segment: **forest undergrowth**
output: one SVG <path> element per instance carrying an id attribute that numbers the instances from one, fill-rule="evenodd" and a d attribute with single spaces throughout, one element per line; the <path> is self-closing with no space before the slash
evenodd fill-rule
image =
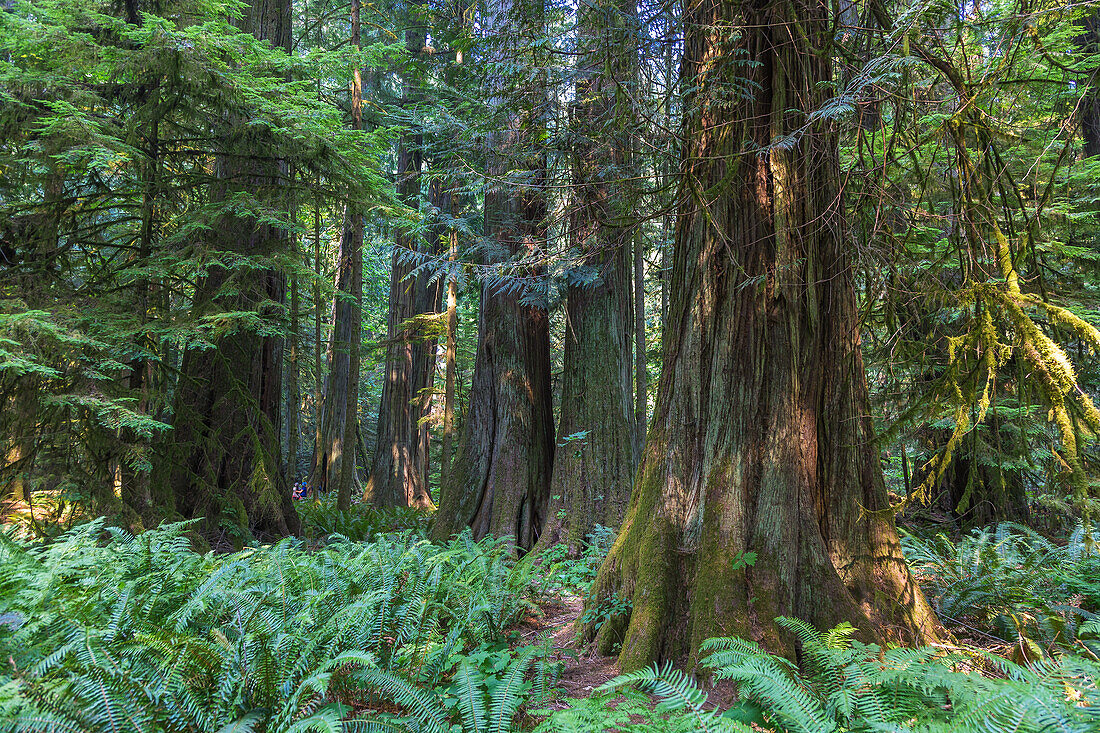
<path id="1" fill-rule="evenodd" d="M 135 535 L 95 519 L 47 540 L 35 539 L 8 524 L 0 542 L 0 731 L 209 731 L 213 732 L 414 731 L 437 733 L 608 731 L 1094 731 L 1100 728 L 1100 548 L 1085 525 L 1059 543 L 1010 523 L 962 536 L 905 534 L 905 550 L 941 618 L 958 643 L 916 649 L 884 648 L 855 641 L 851 626 L 819 631 L 791 618 L 780 621 L 802 650 L 797 665 L 740 638 L 711 639 L 703 648 L 704 670 L 692 676 L 669 664 L 607 679 L 614 666 L 577 647 L 574 628 L 584 595 L 614 535 L 599 529 L 581 558 L 570 558 L 563 545 L 517 561 L 510 545 L 500 540 L 472 541 L 467 533 L 444 545 L 431 544 L 423 518 L 360 508 L 340 513 L 322 503 L 302 506 L 306 536 L 227 553 L 195 552 L 187 522 Z M 563 683 L 586 673 L 589 686 Z"/>

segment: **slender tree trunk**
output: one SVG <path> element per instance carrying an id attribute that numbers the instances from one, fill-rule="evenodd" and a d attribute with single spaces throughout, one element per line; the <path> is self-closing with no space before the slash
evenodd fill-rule
<path id="1" fill-rule="evenodd" d="M 433 507 L 427 482 L 428 426 L 425 421 L 435 369 L 435 339 L 425 332 L 426 317 L 439 311 L 440 286 L 429 283 L 427 274 L 412 274 L 418 262 L 414 256 L 421 248 L 414 233 L 404 228 L 396 238 L 392 260 L 385 371 L 379 413 L 376 447 L 371 477 L 365 494 L 376 506 L 409 506 L 428 509 Z M 415 130 L 402 135 L 398 153 L 397 187 L 400 200 L 408 207 L 418 210 L 421 189 L 423 135 Z M 425 46 L 426 28 L 418 16 L 419 4 L 412 4 L 411 26 L 406 32 L 406 49 L 411 60 L 419 56 Z M 414 108 L 419 99 L 417 74 L 410 68 L 404 75 L 404 106 Z"/>
<path id="2" fill-rule="evenodd" d="M 324 385 L 322 365 L 322 304 L 320 282 L 322 272 L 321 255 L 321 222 L 320 201 L 316 200 L 314 210 L 314 282 L 312 292 L 313 296 L 314 338 L 314 443 L 314 447 L 321 444 L 321 416 L 324 393 Z"/>
<path id="3" fill-rule="evenodd" d="M 288 350 L 286 424 L 287 422 L 287 452 L 288 482 L 293 483 L 298 479 L 298 455 L 300 447 L 301 429 L 300 348 L 301 344 L 300 331 L 300 296 L 299 277 L 297 273 L 291 275 L 290 292 L 290 328 Z"/>
<path id="4" fill-rule="evenodd" d="M 345 205 L 343 229 L 340 242 L 332 317 L 332 339 L 329 350 L 329 368 L 318 418 L 318 440 L 315 446 L 310 485 L 317 491 L 337 491 L 337 507 L 343 511 L 349 507 L 352 494 L 361 491 L 356 465 L 356 457 L 362 330 L 362 268 L 363 220 L 355 201 Z M 352 82 L 352 126 L 354 130 L 362 130 L 362 84 L 361 69 L 354 67 Z M 361 48 L 360 0 L 351 0 L 352 45 Z"/>
<path id="5" fill-rule="evenodd" d="M 478 343 L 469 405 L 451 472 L 442 487 L 433 537 L 444 539 L 468 526 L 476 539 L 491 534 L 511 537 L 520 548 L 530 549 L 538 538 L 546 512 L 554 447 L 548 315 L 545 309 L 524 303 L 515 288 L 486 282 L 482 288 Z M 490 79 L 494 95 L 489 108 L 501 118 L 501 128 L 487 139 L 489 185 L 485 195 L 485 234 L 498 246 L 486 256 L 486 262 L 499 263 L 514 255 L 541 250 L 545 241 L 545 153 L 536 146 L 546 97 L 540 91 L 525 112 L 504 112 L 503 79 Z M 493 0 L 488 10 L 487 26 L 493 29 L 500 59 L 513 59 L 517 49 L 508 47 L 517 38 L 507 27 L 513 11 L 511 0 Z M 519 180 L 508 180 L 511 172 L 521 168 L 526 172 Z"/>
<path id="6" fill-rule="evenodd" d="M 156 201 L 159 194 L 160 162 L 159 145 L 159 125 L 155 120 L 148 131 L 146 152 L 149 161 L 143 170 L 144 185 L 141 215 L 142 221 L 135 261 L 136 267 L 145 267 L 152 251 L 155 228 Z M 138 517 L 142 517 L 153 510 L 148 471 L 136 470 L 121 455 L 118 459 L 118 473 L 119 491 L 124 507 L 133 512 L 131 523 L 138 529 Z M 128 381 L 130 390 L 137 399 L 136 411 L 143 414 L 148 412 L 152 387 L 152 361 L 146 356 L 131 359 Z M 142 327 L 147 323 L 156 300 L 152 282 L 142 275 L 134 284 L 136 307 Z M 132 445 L 140 444 L 134 430 L 123 428 L 118 432 L 121 440 Z M 143 338 L 138 347 L 150 353 L 157 349 L 153 339 Z M 159 97 L 159 92 L 153 92 L 153 104 Z M 130 23 L 139 22 L 142 16 L 138 17 Z"/>
<path id="7" fill-rule="evenodd" d="M 621 642 L 620 665 L 625 672 L 659 660 L 689 657 L 707 637 L 734 635 L 750 638 L 777 652 L 793 654 L 794 641 L 775 626 L 775 616 L 794 616 L 826 629 L 847 620 L 869 638 L 918 643 L 935 637 L 936 620 L 903 559 L 886 494 L 869 417 L 858 327 L 858 311 L 840 194 L 837 136 L 824 122 L 806 125 L 806 115 L 822 106 L 830 80 L 831 7 L 823 0 L 731 2 L 704 0 L 690 7 L 685 22 L 684 82 L 687 88 L 681 207 L 677 225 L 665 360 L 646 448 L 624 526 L 594 584 L 589 608 L 617 596 L 631 603 L 630 611 L 601 625 L 595 639 L 605 654 Z M 730 90 L 724 80 L 749 77 Z"/>
<path id="8" fill-rule="evenodd" d="M 636 389 L 635 406 L 635 433 L 633 466 L 637 466 L 644 447 L 648 403 L 647 388 L 646 328 L 643 241 L 640 236 L 636 236 L 633 243 L 634 257 L 634 287 L 635 385 Z"/>
<path id="9" fill-rule="evenodd" d="M 456 390 L 457 348 L 457 306 L 458 290 L 457 279 L 452 277 L 447 281 L 446 314 L 445 381 L 441 482 L 445 481 L 450 471 L 453 449 L 454 421 Z M 450 232 L 452 262 L 457 254 L 457 232 Z"/>
<path id="10" fill-rule="evenodd" d="M 632 336 L 639 324 L 634 320 L 631 257 L 634 234 L 630 177 L 633 115 L 630 100 L 636 73 L 636 6 L 633 0 L 615 0 L 578 7 L 578 34 L 583 50 L 582 78 L 577 81 L 575 120 L 578 141 L 575 156 L 575 241 L 587 264 L 599 271 L 599 282 L 568 287 L 559 435 L 563 441 L 555 453 L 551 484 L 551 504 L 539 546 L 565 539 L 571 554 L 578 555 L 596 524 L 617 527 L 625 513 L 639 442 L 632 390 Z M 618 170 L 624 180 L 610 181 L 608 170 Z"/>

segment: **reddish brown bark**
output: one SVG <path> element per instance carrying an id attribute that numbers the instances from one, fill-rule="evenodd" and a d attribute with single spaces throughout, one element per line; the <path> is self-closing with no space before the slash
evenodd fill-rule
<path id="1" fill-rule="evenodd" d="M 530 549 L 538 538 L 546 513 L 554 448 L 548 316 L 544 308 L 524 303 L 522 290 L 511 283 L 486 282 L 482 287 L 478 345 L 469 406 L 452 468 L 442 488 L 433 536 L 442 540 L 468 526 L 477 539 L 488 534 L 511 537 L 521 549 Z M 488 138 L 488 186 L 485 196 L 485 235 L 493 243 L 484 262 L 501 265 L 510 258 L 541 250 L 545 239 L 545 153 L 535 145 L 541 124 L 543 92 L 536 92 L 525 112 L 506 112 L 502 80 L 491 79 L 496 95 L 489 107 L 501 116 L 502 127 Z M 505 32 L 513 10 L 511 0 L 495 0 L 489 9 L 490 26 L 498 33 L 500 53 L 507 55 L 510 36 Z M 529 266 L 518 268 L 523 276 L 535 274 Z M 525 172 L 514 181 L 509 178 L 517 168 Z"/>
<path id="2" fill-rule="evenodd" d="M 773 623 L 778 615 L 796 616 L 824 628 L 848 621 L 869 637 L 904 642 L 927 641 L 935 635 L 935 618 L 904 562 L 885 491 L 866 406 L 866 387 L 859 345 L 858 312 L 841 203 L 836 133 L 827 123 L 807 118 L 825 102 L 831 76 L 829 52 L 831 40 L 830 7 L 824 0 L 733 2 L 702 0 L 689 6 L 685 20 L 684 83 L 689 90 L 681 172 L 682 204 L 677 223 L 663 371 L 644 456 L 624 526 L 594 585 L 590 609 L 616 596 L 629 601 L 632 610 L 602 625 L 595 639 L 605 653 L 621 645 L 619 660 L 624 670 L 691 655 L 707 637 L 737 635 L 753 639 L 774 651 L 791 654 L 793 641 Z"/>
<path id="3" fill-rule="evenodd" d="M 630 178 L 634 116 L 630 101 L 637 68 L 632 35 L 636 32 L 635 4 L 628 0 L 579 7 L 578 22 L 582 76 L 577 82 L 573 124 L 575 132 L 574 166 L 575 188 L 573 224 L 574 245 L 586 266 L 596 270 L 596 282 L 571 284 L 567 298 L 559 437 L 562 441 L 555 453 L 548 513 L 539 546 L 565 540 L 572 554 L 578 554 L 596 524 L 616 528 L 626 512 L 637 449 L 637 426 L 632 395 L 631 342 L 635 329 L 632 282 L 633 190 Z"/>

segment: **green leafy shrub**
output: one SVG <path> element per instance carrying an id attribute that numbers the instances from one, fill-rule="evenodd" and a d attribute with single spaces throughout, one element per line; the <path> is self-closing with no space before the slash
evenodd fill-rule
<path id="1" fill-rule="evenodd" d="M 538 563 L 540 568 L 539 579 L 539 589 L 546 593 L 556 593 L 565 592 L 582 595 L 591 584 L 617 535 L 616 530 L 598 524 L 588 536 L 580 558 L 570 558 L 567 543 L 559 543 L 549 547 L 532 560 Z"/>
<path id="2" fill-rule="evenodd" d="M 467 533 L 442 548 L 417 539 L 412 531 L 379 536 L 368 545 L 337 540 L 312 553 L 295 539 L 230 555 L 198 554 L 190 550 L 186 524 L 178 524 L 132 536 L 99 520 L 81 526 L 52 543 L 38 546 L 0 535 L 0 656 L 7 661 L 0 675 L 0 731 L 266 731 L 341 730 L 368 702 L 357 671 L 389 671 L 429 686 L 447 683 L 459 654 L 501 639 L 505 629 L 527 614 L 526 578 L 514 579 L 511 547 L 502 542 L 474 543 Z"/>

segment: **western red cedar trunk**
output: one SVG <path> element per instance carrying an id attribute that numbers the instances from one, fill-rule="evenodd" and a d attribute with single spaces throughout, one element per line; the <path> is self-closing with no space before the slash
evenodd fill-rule
<path id="1" fill-rule="evenodd" d="M 443 483 L 433 536 L 441 541 L 469 526 L 477 540 L 487 535 L 512 537 L 520 548 L 530 549 L 538 537 L 546 511 L 551 465 L 554 451 L 550 381 L 549 325 L 546 310 L 521 303 L 518 294 L 485 284 L 482 291 L 478 346 L 466 415 L 451 470 Z"/>
<path id="2" fill-rule="evenodd" d="M 361 249 L 362 225 L 349 204 L 345 209 L 344 223 L 339 246 L 332 316 L 332 336 L 327 350 L 328 372 L 325 378 L 318 416 L 317 440 L 309 484 L 318 491 L 336 490 L 338 503 L 350 498 L 351 493 L 359 490 L 358 476 L 354 469 L 356 452 L 355 433 L 358 399 L 358 342 L 361 335 L 360 318 L 362 256 Z"/>
<path id="3" fill-rule="evenodd" d="M 778 652 L 792 655 L 793 640 L 778 629 L 773 618 L 794 615 L 822 628 L 849 621 L 867 637 L 908 643 L 927 641 L 935 636 L 935 618 L 903 559 L 886 494 L 867 409 L 856 299 L 839 186 L 837 138 L 829 122 L 807 117 L 825 103 L 831 77 L 829 5 L 821 0 L 730 2 L 700 0 L 686 9 L 683 73 L 687 89 L 681 198 L 671 276 L 669 325 L 656 407 L 626 521 L 594 584 L 589 609 L 617 595 L 631 603 L 630 611 L 603 624 L 594 636 L 605 654 L 621 643 L 619 662 L 625 672 L 657 660 L 687 658 L 707 637 L 739 634 Z"/>
<path id="4" fill-rule="evenodd" d="M 401 229 L 396 238 L 392 259 L 385 368 L 379 412 L 376 448 L 370 481 L 366 489 L 367 497 L 377 506 L 432 508 L 427 475 L 429 425 L 425 422 L 435 370 L 435 339 L 431 337 L 424 316 L 439 312 L 440 283 L 430 283 L 428 273 L 412 274 L 420 262 L 414 255 L 423 248 L 417 235 L 408 229 Z M 401 202 L 414 210 L 418 209 L 421 189 L 423 139 L 419 130 L 413 129 L 402 134 L 398 152 L 397 191 Z M 410 63 L 423 51 L 427 29 L 415 14 L 405 37 Z M 410 68 L 404 74 L 404 106 L 411 109 L 419 99 L 416 72 Z M 418 5 L 412 4 L 411 13 L 418 13 Z"/>
<path id="5" fill-rule="evenodd" d="M 574 244 L 586 265 L 597 271 L 594 283 L 578 283 L 568 286 L 559 434 L 562 443 L 555 452 L 550 491 L 551 502 L 539 546 L 565 540 L 572 554 L 578 554 L 596 524 L 615 527 L 621 522 L 629 497 L 637 443 L 632 387 L 632 337 L 635 330 L 632 279 L 632 208 L 630 180 L 632 107 L 630 102 L 636 68 L 636 11 L 632 0 L 612 1 L 578 7 L 578 34 L 584 53 L 574 106 L 575 158 Z"/>
<path id="6" fill-rule="evenodd" d="M 468 526 L 476 539 L 488 534 L 511 537 L 520 548 L 530 549 L 538 538 L 546 512 L 554 444 L 548 314 L 544 308 L 524 302 L 521 292 L 512 284 L 488 280 L 482 286 L 478 344 L 467 412 L 451 471 L 442 486 L 433 534 L 436 539 L 446 538 Z M 546 100 L 543 91 L 534 91 L 517 110 L 503 100 L 504 81 L 490 78 L 494 96 L 489 105 L 499 128 L 487 137 L 488 174 L 484 208 L 486 237 L 496 246 L 488 247 L 484 262 L 498 264 L 521 253 L 539 252 L 545 245 L 545 152 L 537 145 Z M 512 0 L 492 0 L 487 12 L 487 26 L 493 30 L 495 61 L 515 60 L 517 36 L 508 27 L 514 11 Z M 508 180 L 518 169 L 525 172 L 517 180 Z M 523 267 L 525 275 L 535 274 L 533 268 Z"/>
<path id="7" fill-rule="evenodd" d="M 162 466 L 162 490 L 166 488 L 182 517 L 204 517 L 207 532 L 215 531 L 219 523 L 239 526 L 260 537 L 297 533 L 299 525 L 282 468 L 280 446 L 283 338 L 238 325 L 214 337 L 215 349 L 189 349 L 183 354 L 175 402 L 172 441 Z M 284 197 L 285 163 L 266 157 L 271 135 L 230 121 L 224 136 L 227 154 L 217 157 L 213 200 L 226 200 L 242 192 L 276 204 Z M 265 321 L 284 320 L 285 278 L 282 272 L 260 265 L 244 265 L 233 270 L 214 265 L 195 287 L 194 310 L 199 316 L 219 311 L 256 310 Z M 212 225 L 211 248 L 216 253 L 230 252 L 261 260 L 285 251 L 290 243 L 287 231 L 275 225 L 233 213 L 223 213 Z M 289 52 L 291 36 L 290 3 L 286 0 L 255 0 L 236 22 L 240 28 Z"/>
<path id="8" fill-rule="evenodd" d="M 352 494 L 361 491 L 356 462 L 362 328 L 362 272 L 363 220 L 355 201 L 345 204 L 343 228 L 339 247 L 332 317 L 332 338 L 328 351 L 329 372 L 326 378 L 318 418 L 317 438 L 309 483 L 317 491 L 336 491 L 338 508 L 343 510 L 349 507 Z M 351 89 L 352 105 L 352 129 L 362 131 L 362 81 L 360 69 L 356 66 L 353 70 Z M 358 48 L 361 44 L 360 1 L 352 0 L 350 11 L 352 36 L 351 43 Z"/>
<path id="9" fill-rule="evenodd" d="M 635 238 L 633 243 L 634 253 L 634 309 L 635 325 L 634 329 L 635 385 L 635 421 L 634 466 L 639 462 L 644 443 L 648 405 L 647 391 L 648 387 L 647 370 L 644 265 L 644 242 L 640 236 Z"/>

